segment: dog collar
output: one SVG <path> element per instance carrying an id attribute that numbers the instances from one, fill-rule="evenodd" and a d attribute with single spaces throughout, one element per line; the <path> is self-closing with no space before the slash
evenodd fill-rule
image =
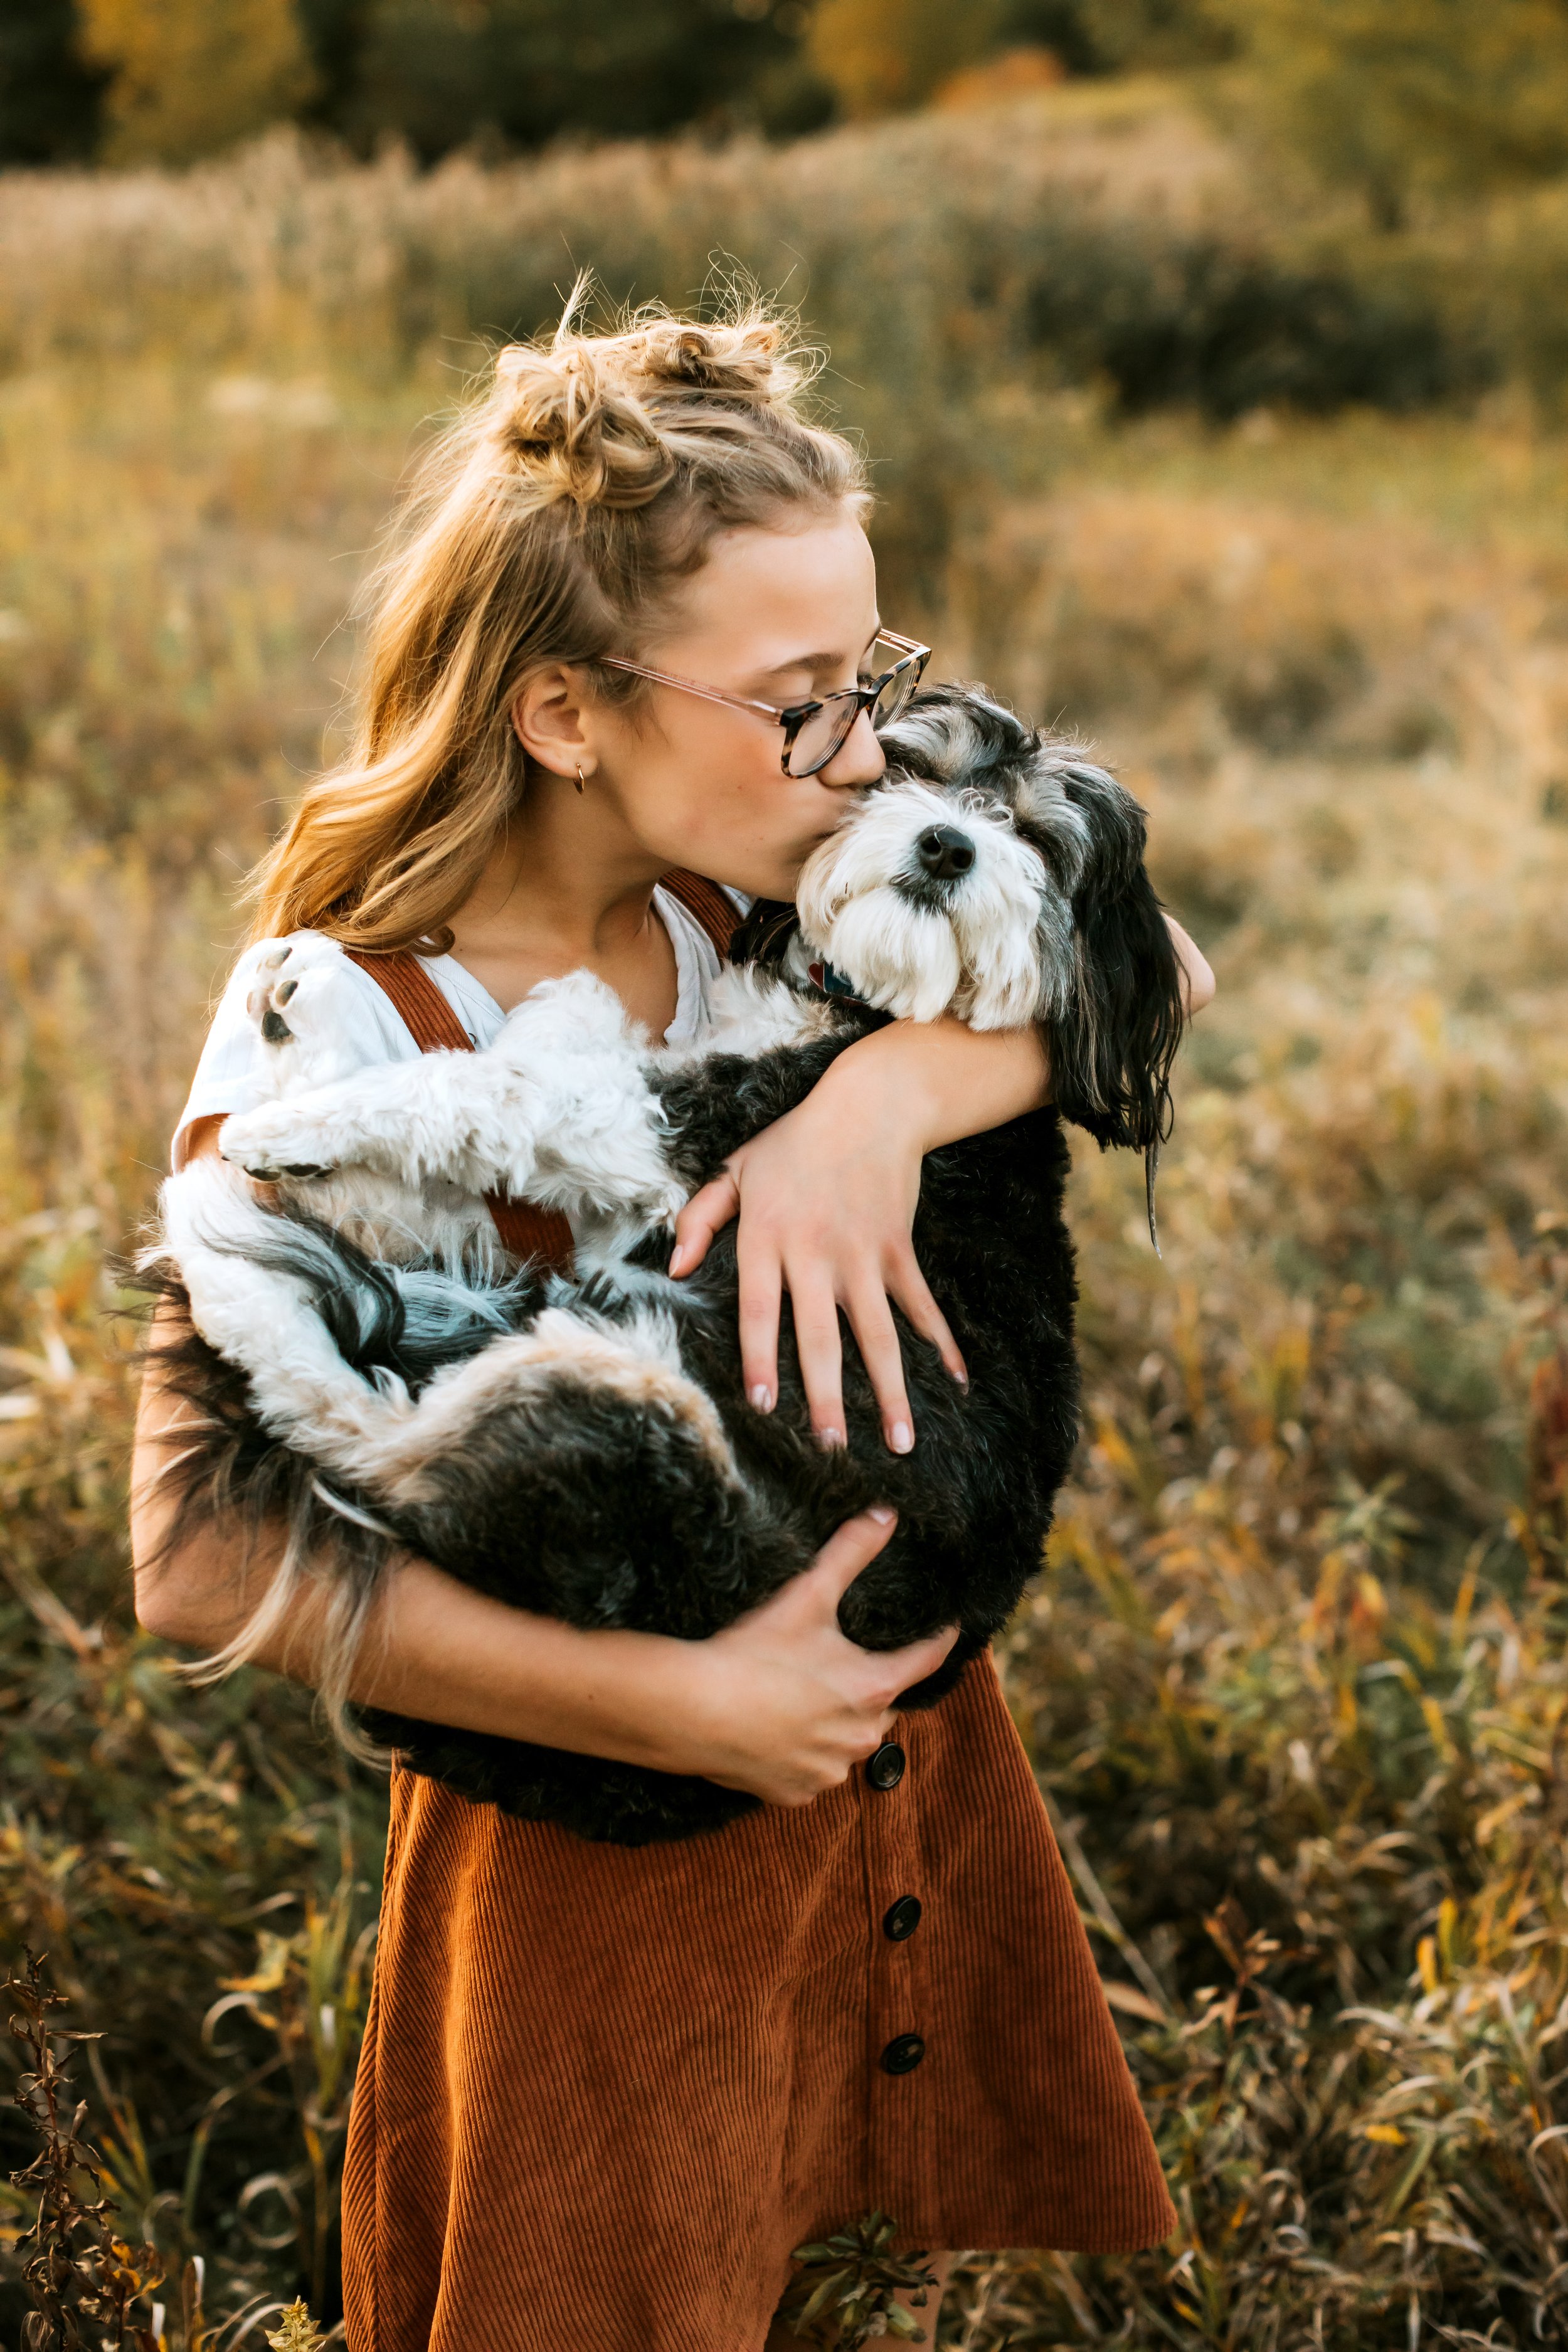
<path id="1" fill-rule="evenodd" d="M 829 963 L 822 960 L 815 960 L 807 965 L 807 975 L 813 986 L 824 995 L 857 1004 L 862 1003 L 851 983 Z"/>

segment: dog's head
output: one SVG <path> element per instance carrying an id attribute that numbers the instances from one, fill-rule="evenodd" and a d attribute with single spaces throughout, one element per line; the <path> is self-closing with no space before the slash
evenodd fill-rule
<path id="1" fill-rule="evenodd" d="M 1183 1022 L 1178 961 L 1143 865 L 1144 814 L 1128 792 L 1071 744 L 1045 740 L 978 689 L 946 686 L 921 695 L 882 738 L 888 772 L 805 864 L 795 895 L 801 939 L 868 1004 L 921 1022 L 951 1013 L 979 1030 L 1046 1023 L 1051 1036 L 1055 1097 L 1061 1111 L 1106 1141 L 1147 1148 L 1168 1125 L 1167 1076 Z"/>

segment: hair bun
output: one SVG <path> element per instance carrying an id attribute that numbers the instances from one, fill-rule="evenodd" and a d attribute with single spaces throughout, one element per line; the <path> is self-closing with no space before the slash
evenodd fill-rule
<path id="1" fill-rule="evenodd" d="M 496 372 L 501 443 L 544 495 L 544 502 L 566 498 L 580 506 L 636 507 L 648 502 L 669 480 L 675 462 L 646 409 L 629 387 L 609 379 L 597 352 L 581 339 L 570 337 L 546 351 L 531 344 L 510 345 L 498 357 Z"/>
<path id="2" fill-rule="evenodd" d="M 789 348 L 782 323 L 758 309 L 712 323 L 681 320 L 656 311 L 644 312 L 618 334 L 585 335 L 574 325 L 585 288 L 578 287 L 550 346 L 524 342 L 505 347 L 497 357 L 491 414 L 498 439 L 545 504 L 567 499 L 581 508 L 632 509 L 647 504 L 670 481 L 693 431 L 721 429 L 739 406 L 752 411 L 787 406 L 805 373 Z"/>
<path id="3" fill-rule="evenodd" d="M 777 320 L 759 313 L 716 324 L 662 320 L 650 320 L 641 331 L 648 376 L 721 397 L 775 404 L 788 398 L 799 382 L 800 371 L 785 353 L 784 329 Z"/>

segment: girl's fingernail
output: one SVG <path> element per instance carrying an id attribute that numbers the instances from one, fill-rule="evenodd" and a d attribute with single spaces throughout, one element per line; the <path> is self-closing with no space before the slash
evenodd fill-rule
<path id="1" fill-rule="evenodd" d="M 669 1260 L 668 1270 L 671 1276 L 677 1276 L 683 1271 L 687 1255 L 685 1244 L 679 1244 L 673 1250 Z"/>
<path id="2" fill-rule="evenodd" d="M 970 1385 L 969 1377 L 964 1368 L 952 1369 L 952 1376 L 963 1391 L 967 1391 Z"/>
<path id="3" fill-rule="evenodd" d="M 767 1385 L 760 1384 L 753 1387 L 749 1392 L 749 1400 L 752 1407 L 760 1412 L 769 1412 L 773 1409 L 774 1398 L 773 1391 Z"/>
<path id="4" fill-rule="evenodd" d="M 833 1425 L 816 1432 L 816 1443 L 826 1450 L 842 1448 L 846 1443 L 843 1430 Z"/>
<path id="5" fill-rule="evenodd" d="M 868 1507 L 868 1516 L 879 1524 L 884 1525 L 891 1523 L 897 1515 L 889 1507 L 879 1505 Z"/>
<path id="6" fill-rule="evenodd" d="M 891 1450 L 900 1454 L 907 1454 L 912 1449 L 914 1439 L 912 1429 L 907 1422 L 900 1421 L 893 1424 L 889 1433 L 889 1443 Z"/>

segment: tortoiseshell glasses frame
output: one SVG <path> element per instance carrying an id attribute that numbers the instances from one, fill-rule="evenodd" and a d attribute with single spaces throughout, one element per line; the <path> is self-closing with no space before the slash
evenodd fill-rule
<path id="1" fill-rule="evenodd" d="M 715 703 L 760 714 L 784 730 L 780 772 L 798 780 L 819 772 L 842 749 L 862 710 L 870 712 L 874 728 L 887 726 L 902 714 L 917 688 L 931 655 L 931 647 L 890 631 L 881 631 L 874 646 L 890 647 L 899 657 L 877 676 L 856 686 L 804 703 L 783 707 L 731 693 L 618 657 L 600 656 L 602 664 L 691 694 Z"/>

